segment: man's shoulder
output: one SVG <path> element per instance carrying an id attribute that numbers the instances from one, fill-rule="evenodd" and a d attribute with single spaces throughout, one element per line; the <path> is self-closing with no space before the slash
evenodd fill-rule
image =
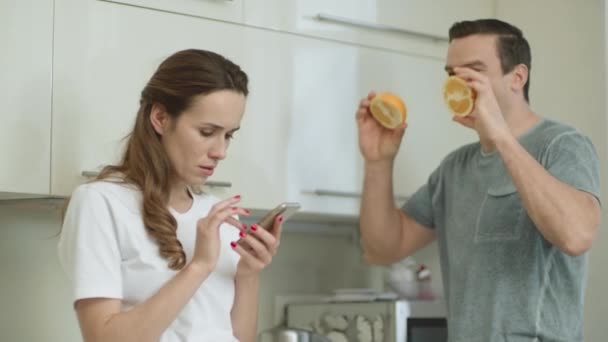
<path id="1" fill-rule="evenodd" d="M 552 119 L 545 118 L 541 120 L 538 128 L 535 133 L 537 135 L 542 136 L 549 139 L 553 139 L 564 134 L 582 134 L 573 126 L 569 124 Z"/>
<path id="2" fill-rule="evenodd" d="M 565 123 L 550 119 L 543 119 L 534 130 L 533 133 L 526 136 L 522 139 L 521 143 L 528 151 L 534 155 L 542 156 L 552 147 L 556 146 L 559 143 L 564 142 L 572 147 L 592 144 L 590 138 L 573 126 Z"/>

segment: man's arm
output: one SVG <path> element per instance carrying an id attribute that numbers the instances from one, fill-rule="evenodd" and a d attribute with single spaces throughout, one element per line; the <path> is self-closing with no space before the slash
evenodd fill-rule
<path id="1" fill-rule="evenodd" d="M 596 235 L 600 221 L 600 207 L 597 199 L 589 193 L 577 189 L 555 178 L 526 151 L 512 135 L 505 135 L 502 139 L 496 140 L 496 146 L 519 193 L 526 211 L 541 233 L 548 241 L 569 255 L 578 256 L 589 250 Z"/>
<path id="2" fill-rule="evenodd" d="M 456 75 L 466 80 L 477 93 L 474 112 L 465 117 L 455 117 L 455 121 L 476 130 L 482 144 L 493 145 L 500 155 L 521 197 L 527 213 L 545 239 L 567 254 L 574 256 L 582 254 L 589 249 L 596 235 L 600 219 L 600 209 L 598 201 L 592 194 L 582 191 L 556 178 L 540 164 L 522 147 L 509 129 L 492 89 L 490 80 L 486 75 L 468 68 L 453 68 Z M 565 149 L 571 156 L 566 159 L 559 155 L 555 158 L 562 158 L 562 164 L 571 163 L 573 167 L 567 176 L 583 177 L 578 173 L 587 172 L 584 186 L 592 186 L 598 176 L 592 169 L 597 166 L 585 164 L 592 161 L 577 155 L 588 151 Z M 524 66 L 520 73 L 520 79 L 524 81 L 527 76 L 527 70 Z M 597 158 L 592 153 L 586 158 Z M 519 82 L 522 88 L 525 82 Z"/>
<path id="3" fill-rule="evenodd" d="M 394 200 L 392 177 L 393 165 L 392 161 L 366 162 L 360 214 L 360 229 L 362 236 L 365 261 L 374 264 L 390 264 L 398 261 L 429 244 L 435 237 L 433 230 L 419 224 L 396 207 Z"/>

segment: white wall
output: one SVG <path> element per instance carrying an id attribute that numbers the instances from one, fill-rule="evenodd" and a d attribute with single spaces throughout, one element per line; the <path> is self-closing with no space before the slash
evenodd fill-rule
<path id="1" fill-rule="evenodd" d="M 608 317 L 608 300 L 606 300 L 606 290 L 608 286 L 608 275 L 605 271 L 608 260 L 608 225 L 608 210 L 607 204 L 608 174 L 606 132 L 607 105 L 606 98 L 606 38 L 605 23 L 606 17 L 605 0 L 570 1 L 566 0 L 497 0 L 497 16 L 520 27 L 528 38 L 532 48 L 531 91 L 530 95 L 532 108 L 542 115 L 558 119 L 573 124 L 591 137 L 601 158 L 601 174 L 604 209 L 602 230 L 591 251 L 585 309 L 585 341 L 606 341 L 606 317 Z"/>
<path id="2" fill-rule="evenodd" d="M 3 205 L 0 201 L 0 298 L 0 341 L 23 341 L 34 342 L 51 341 L 72 342 L 81 341 L 77 323 L 71 304 L 69 285 L 57 260 L 56 246 L 60 220 L 58 211 L 45 208 L 27 208 Z M 343 287 L 361 287 L 373 285 L 373 269 L 362 264 L 358 247 L 349 235 L 324 236 L 289 232 L 284 234 L 280 250 L 271 266 L 263 274 L 261 282 L 259 319 L 258 326 L 260 331 L 272 327 L 274 323 L 274 296 L 294 293 L 309 294 L 328 293 L 331 289 Z M 317 224 L 317 228 L 327 225 Z"/>
<path id="3" fill-rule="evenodd" d="M 81 341 L 76 322 L 69 299 L 68 284 L 60 268 L 56 254 L 56 236 L 59 230 L 59 218 L 56 212 L 36 210 L 21 210 L 0 206 L 0 285 L 0 341 Z"/>

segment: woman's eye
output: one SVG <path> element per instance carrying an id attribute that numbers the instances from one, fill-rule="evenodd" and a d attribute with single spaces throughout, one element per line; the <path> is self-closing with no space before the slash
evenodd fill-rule
<path id="1" fill-rule="evenodd" d="M 234 138 L 234 134 L 232 133 L 228 133 L 230 134 L 226 134 L 225 137 L 226 140 L 230 140 Z"/>
<path id="2" fill-rule="evenodd" d="M 212 131 L 208 131 L 202 130 L 201 129 L 200 134 L 205 137 L 209 137 L 213 135 L 213 132 Z"/>

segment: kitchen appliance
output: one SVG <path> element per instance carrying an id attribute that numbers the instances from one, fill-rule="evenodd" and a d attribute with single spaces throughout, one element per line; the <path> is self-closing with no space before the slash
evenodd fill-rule
<path id="1" fill-rule="evenodd" d="M 287 326 L 300 329 L 311 330 L 328 337 L 333 342 L 447 342 L 447 325 L 445 304 L 441 301 L 384 300 L 384 301 L 349 302 L 301 303 L 288 304 L 286 312 L 287 318 Z"/>
<path id="2" fill-rule="evenodd" d="M 258 338 L 258 342 L 331 342 L 328 338 L 324 336 L 308 330 L 298 329 L 294 328 L 280 327 L 275 327 L 275 328 L 262 332 Z"/>

